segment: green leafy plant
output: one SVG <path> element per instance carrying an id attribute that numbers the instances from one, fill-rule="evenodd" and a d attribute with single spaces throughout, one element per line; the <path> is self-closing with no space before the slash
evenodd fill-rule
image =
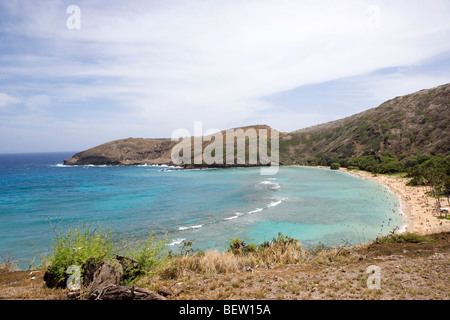
<path id="1" fill-rule="evenodd" d="M 135 279 L 139 275 L 148 274 L 162 264 L 166 257 L 165 253 L 166 241 L 162 240 L 158 241 L 157 242 L 154 236 L 150 234 L 145 240 L 141 241 L 135 241 L 130 244 L 125 244 L 122 248 L 121 253 L 125 256 L 134 260 L 138 265 L 130 272 L 135 275 L 130 277 L 131 281 Z"/>
<path id="2" fill-rule="evenodd" d="M 134 242 L 132 246 L 128 247 L 124 252 L 123 255 L 133 259 L 137 262 L 140 267 L 141 271 L 148 271 L 159 262 L 163 258 L 163 254 L 165 247 L 166 242 L 164 240 L 156 241 L 153 235 L 150 235 L 143 241 Z"/>
<path id="3" fill-rule="evenodd" d="M 64 281 L 69 276 L 66 272 L 67 268 L 72 265 L 76 265 L 81 267 L 84 262 L 89 258 L 93 258 L 95 263 L 102 260 L 112 258 L 118 253 L 113 241 L 111 231 L 107 232 L 101 229 L 95 229 L 91 230 L 90 226 L 73 227 L 65 233 L 54 230 L 56 234 L 56 238 L 52 242 L 52 246 L 50 251 L 43 259 L 44 265 L 48 265 L 47 270 L 60 281 Z"/>

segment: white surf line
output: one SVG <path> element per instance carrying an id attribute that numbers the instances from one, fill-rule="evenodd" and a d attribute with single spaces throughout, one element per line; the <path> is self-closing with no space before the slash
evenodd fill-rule
<path id="1" fill-rule="evenodd" d="M 256 209 L 248 212 L 248 214 L 251 214 L 259 212 L 264 210 L 262 208 L 258 208 Z"/>
<path id="2" fill-rule="evenodd" d="M 234 216 L 229 217 L 222 219 L 225 220 L 232 220 L 238 218 L 238 217 L 243 215 L 242 213 L 238 212 L 236 212 Z"/>
<path id="3" fill-rule="evenodd" d="M 184 238 L 176 238 L 175 240 L 174 238 L 170 244 L 167 245 L 172 246 L 179 244 L 185 240 L 187 239 Z"/>
<path id="4" fill-rule="evenodd" d="M 234 216 L 225 218 L 222 220 L 232 220 L 238 218 L 238 216 L 236 215 Z"/>
<path id="5" fill-rule="evenodd" d="M 188 226 L 184 226 L 178 227 L 178 229 L 176 230 L 180 231 L 192 229 L 196 229 L 204 227 L 203 226 L 203 224 L 199 224 L 201 225 Z"/>
<path id="6" fill-rule="evenodd" d="M 264 185 L 264 187 L 265 189 L 276 190 L 280 188 L 281 187 L 278 183 L 266 180 L 264 181 L 259 182 L 260 185 Z"/>
<path id="7" fill-rule="evenodd" d="M 282 203 L 282 201 L 286 200 L 288 198 L 283 198 L 277 201 L 274 201 L 268 204 L 267 207 L 268 208 L 274 207 Z"/>

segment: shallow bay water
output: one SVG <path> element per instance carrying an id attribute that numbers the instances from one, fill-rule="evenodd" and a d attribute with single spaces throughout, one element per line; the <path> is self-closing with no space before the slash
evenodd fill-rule
<path id="1" fill-rule="evenodd" d="M 320 244 L 331 246 L 365 242 L 388 233 L 402 223 L 400 214 L 399 199 L 384 186 L 337 171 L 306 167 L 280 167 L 276 175 L 261 175 L 260 168 L 244 168 L 197 170 L 178 170 L 163 166 L 63 166 L 61 161 L 74 153 L 31 154 L 0 155 L 0 258 L 16 260 L 19 268 L 26 268 L 35 256 L 48 249 L 54 236 L 49 220 L 61 230 L 85 224 L 111 229 L 118 238 L 141 239 L 153 232 L 158 238 L 167 240 L 168 248 L 175 251 L 181 246 L 183 240 L 194 240 L 194 247 L 202 250 L 214 248 L 224 251 L 232 238 L 239 238 L 256 243 L 270 240 L 280 233 L 299 239 L 306 248 Z"/>

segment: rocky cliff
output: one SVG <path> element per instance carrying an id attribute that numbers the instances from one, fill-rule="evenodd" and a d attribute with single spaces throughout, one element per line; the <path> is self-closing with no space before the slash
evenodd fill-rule
<path id="1" fill-rule="evenodd" d="M 171 158 L 170 153 L 173 147 L 177 143 L 167 139 L 154 139 L 132 138 L 117 140 L 106 143 L 76 154 L 72 158 L 64 160 L 64 165 L 116 165 L 171 164 Z"/>

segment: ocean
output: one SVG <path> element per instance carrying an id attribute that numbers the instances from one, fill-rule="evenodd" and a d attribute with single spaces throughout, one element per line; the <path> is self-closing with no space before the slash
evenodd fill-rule
<path id="1" fill-rule="evenodd" d="M 366 242 L 386 234 L 402 224 L 399 199 L 384 186 L 342 172 L 308 167 L 280 167 L 278 173 L 272 176 L 260 175 L 260 168 L 243 168 L 196 170 L 180 170 L 165 166 L 63 166 L 63 160 L 72 156 L 74 152 L 66 153 L 0 154 L 0 261 L 14 260 L 20 269 L 28 268 L 34 258 L 48 251 L 55 235 L 51 225 L 62 231 L 75 226 L 87 225 L 110 229 L 117 238 L 134 239 L 145 238 L 152 232 L 157 238 L 166 240 L 168 249 L 177 251 L 184 240 L 193 240 L 194 248 L 226 250 L 231 238 L 241 238 L 249 242 L 260 243 L 271 240 L 280 232 L 301 241 L 305 248 L 322 244 L 328 246 Z M 34 260 L 35 266 L 40 261 Z"/>

